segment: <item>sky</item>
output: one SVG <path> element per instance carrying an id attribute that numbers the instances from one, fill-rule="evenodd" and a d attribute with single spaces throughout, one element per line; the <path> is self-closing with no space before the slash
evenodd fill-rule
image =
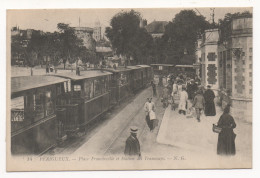
<path id="1" fill-rule="evenodd" d="M 9 27 L 19 26 L 20 29 L 33 29 L 52 32 L 57 30 L 57 24 L 62 22 L 63 23 L 67 23 L 71 26 L 79 26 L 79 18 L 80 20 L 80 26 L 94 27 L 96 22 L 100 22 L 103 32 L 105 27 L 109 26 L 111 18 L 117 13 L 123 10 L 131 10 L 129 9 L 55 9 L 50 9 L 46 10 L 42 9 L 38 9 L 36 10 L 8 10 L 7 17 L 8 28 Z M 160 21 L 171 21 L 177 13 L 184 9 L 182 8 L 151 8 L 153 9 L 145 8 L 141 9 L 133 9 L 141 13 L 141 16 L 148 21 L 148 24 L 155 20 Z M 218 22 L 218 19 L 224 18 L 225 14 L 228 13 L 242 12 L 248 10 L 252 12 L 252 8 L 215 8 L 215 22 Z M 187 9 L 193 9 L 198 15 L 199 13 L 207 18 L 205 19 L 211 21 L 211 16 L 209 15 L 213 12 L 208 8 L 184 8 Z"/>

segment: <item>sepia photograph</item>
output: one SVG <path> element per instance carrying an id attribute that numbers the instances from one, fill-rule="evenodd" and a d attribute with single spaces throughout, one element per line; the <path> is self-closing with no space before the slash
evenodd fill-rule
<path id="1" fill-rule="evenodd" d="M 253 151 L 252 131 L 253 123 L 253 7 L 187 7 L 185 8 L 132 8 L 58 9 L 6 9 L 7 85 L 6 136 L 6 161 L 7 171 L 61 171 L 94 170 L 145 170 L 200 169 L 252 169 Z"/>

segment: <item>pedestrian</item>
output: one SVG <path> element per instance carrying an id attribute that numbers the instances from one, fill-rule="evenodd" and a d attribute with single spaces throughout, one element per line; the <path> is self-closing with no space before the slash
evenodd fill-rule
<path id="1" fill-rule="evenodd" d="M 161 99 L 162 104 L 163 102 L 163 108 L 166 108 L 168 105 L 168 99 L 169 91 L 167 87 L 168 86 L 165 86 L 162 92 Z"/>
<path id="2" fill-rule="evenodd" d="M 147 98 L 147 100 L 144 106 L 145 114 L 145 119 L 148 126 L 151 132 L 152 128 L 152 127 L 149 115 L 149 102 L 150 98 Z"/>
<path id="3" fill-rule="evenodd" d="M 156 97 L 157 95 L 156 86 L 153 81 L 151 81 L 151 85 L 153 90 L 153 97 Z"/>
<path id="4" fill-rule="evenodd" d="M 177 85 L 175 80 L 172 87 L 172 96 L 176 96 L 174 95 L 177 94 L 178 90 Z"/>
<path id="5" fill-rule="evenodd" d="M 200 90 L 198 90 L 196 96 L 194 97 L 193 104 L 194 109 L 195 107 L 196 113 L 196 114 L 198 122 L 200 122 L 200 118 L 201 112 L 205 107 L 205 102 L 204 98 L 202 94 L 202 91 Z"/>
<path id="6" fill-rule="evenodd" d="M 46 67 L 46 74 L 49 73 L 49 64 L 47 62 Z"/>
<path id="7" fill-rule="evenodd" d="M 233 131 L 233 130 L 236 126 L 236 124 L 232 116 L 229 114 L 230 110 L 230 105 L 227 105 L 224 110 L 223 114 L 221 115 L 219 120 L 217 124 L 217 126 L 221 128 L 221 130 L 218 136 L 217 150 L 217 154 L 220 155 L 234 155 L 236 154 L 235 141 L 236 134 Z"/>
<path id="8" fill-rule="evenodd" d="M 209 85 L 208 84 L 207 89 L 204 94 L 205 102 L 205 115 L 208 116 L 215 116 L 216 114 L 216 110 L 214 101 L 215 95 L 213 91 L 211 90 L 211 86 Z"/>
<path id="9" fill-rule="evenodd" d="M 179 97 L 182 91 L 182 80 L 178 80 L 177 85 L 178 93 Z"/>
<path id="10" fill-rule="evenodd" d="M 188 99 L 188 95 L 186 91 L 186 88 L 184 87 L 182 87 L 182 92 L 180 94 L 179 107 L 178 105 L 179 114 L 183 114 L 182 113 L 185 115 L 186 115 L 187 103 Z"/>
<path id="11" fill-rule="evenodd" d="M 148 105 L 147 103 L 148 108 L 150 123 L 150 131 L 152 132 L 154 129 L 158 124 L 158 120 L 156 119 L 155 110 L 155 105 L 153 101 L 152 103 L 152 98 L 149 98 Z"/>
<path id="12" fill-rule="evenodd" d="M 133 125 L 130 129 L 130 136 L 127 138 L 124 152 L 125 156 L 134 156 L 141 157 L 140 146 L 139 140 L 138 140 L 137 136 L 138 128 L 134 126 Z"/>

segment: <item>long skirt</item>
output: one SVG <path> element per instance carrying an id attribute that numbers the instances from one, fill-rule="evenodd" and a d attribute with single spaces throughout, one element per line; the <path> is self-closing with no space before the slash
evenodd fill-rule
<path id="1" fill-rule="evenodd" d="M 158 124 L 159 120 L 157 119 L 150 120 L 149 114 L 148 116 L 147 114 L 145 120 L 146 118 L 146 122 L 151 132 L 151 130 L 153 130 L 157 125 L 158 127 Z"/>
<path id="2" fill-rule="evenodd" d="M 235 141 L 236 134 L 233 131 L 233 129 L 222 129 L 222 131 L 220 132 L 218 137 L 217 152 L 218 155 L 234 155 L 236 154 Z"/>
<path id="3" fill-rule="evenodd" d="M 206 102 L 205 105 L 205 115 L 208 116 L 215 116 L 216 115 L 216 111 L 214 102 L 213 101 L 211 102 Z"/>

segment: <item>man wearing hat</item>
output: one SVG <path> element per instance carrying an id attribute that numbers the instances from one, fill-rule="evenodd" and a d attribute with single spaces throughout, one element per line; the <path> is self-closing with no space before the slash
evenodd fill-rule
<path id="1" fill-rule="evenodd" d="M 140 147 L 139 141 L 137 137 L 138 128 L 136 126 L 132 126 L 130 129 L 130 131 L 131 135 L 127 138 L 125 148 L 124 154 L 127 156 L 136 156 L 140 157 L 141 156 Z"/>
<path id="2" fill-rule="evenodd" d="M 205 102 L 205 115 L 208 116 L 215 116 L 216 114 L 215 104 L 214 101 L 215 95 L 213 91 L 211 90 L 211 86 L 209 85 L 208 84 L 207 89 L 204 94 Z"/>

